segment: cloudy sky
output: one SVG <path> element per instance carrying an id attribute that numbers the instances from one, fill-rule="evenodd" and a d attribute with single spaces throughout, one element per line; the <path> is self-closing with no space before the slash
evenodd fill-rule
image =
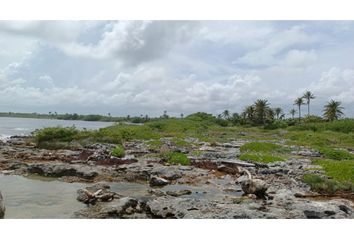
<path id="1" fill-rule="evenodd" d="M 239 112 L 247 105 L 259 98 L 269 99 L 273 107 L 282 107 L 288 112 L 292 107 L 293 100 L 309 88 L 317 97 L 313 102 L 313 112 L 320 115 L 323 104 L 330 99 L 342 101 L 347 116 L 354 116 L 354 22 L 349 21 L 200 21 L 56 21 L 16 22 L 0 21 L 0 111 L 37 112 L 75 112 L 85 114 L 91 113 L 119 115 L 143 115 L 159 116 L 165 109 L 172 115 L 187 114 L 197 111 L 218 113 L 225 109 Z"/>

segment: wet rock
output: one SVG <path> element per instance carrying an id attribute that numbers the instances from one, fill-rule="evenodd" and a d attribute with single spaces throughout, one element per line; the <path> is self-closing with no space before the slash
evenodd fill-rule
<path id="1" fill-rule="evenodd" d="M 317 151 L 305 149 L 305 150 L 296 151 L 292 151 L 291 154 L 300 155 L 300 156 L 309 157 L 321 157 L 321 153 Z"/>
<path id="2" fill-rule="evenodd" d="M 304 213 L 306 217 L 306 218 L 311 219 L 322 219 L 324 216 L 324 214 L 320 212 L 308 210 L 305 210 Z"/>
<path id="3" fill-rule="evenodd" d="M 177 191 L 167 191 L 166 194 L 174 197 L 177 197 L 185 195 L 190 195 L 192 192 L 189 190 L 179 190 Z"/>
<path id="4" fill-rule="evenodd" d="M 221 172 L 223 172 L 229 174 L 234 174 L 232 175 L 239 173 L 239 172 L 238 168 L 229 167 L 225 165 L 221 165 L 217 167 L 217 170 Z"/>
<path id="5" fill-rule="evenodd" d="M 160 176 L 168 180 L 174 180 L 178 179 L 182 177 L 182 173 L 178 166 L 161 166 L 159 167 L 157 167 L 151 171 L 151 174 L 154 175 Z"/>
<path id="6" fill-rule="evenodd" d="M 155 187 L 161 187 L 169 184 L 171 182 L 163 178 L 155 176 L 153 176 L 151 177 L 149 182 L 150 186 Z"/>
<path id="7" fill-rule="evenodd" d="M 0 192 L 0 219 L 4 218 L 5 212 L 5 207 L 2 194 L 1 195 L 1 190 Z"/>
<path id="8" fill-rule="evenodd" d="M 78 211 L 74 213 L 74 218 L 110 218 L 126 218 L 125 215 L 131 215 L 136 212 L 142 212 L 142 208 L 139 208 L 139 203 L 136 199 L 128 197 L 118 199 L 114 199 L 114 201 L 107 203 L 99 203 L 93 206 L 91 206 L 85 209 Z"/>
<path id="9" fill-rule="evenodd" d="M 276 168 L 263 169 L 258 172 L 261 174 L 267 175 L 272 174 L 288 174 L 289 170 L 289 169 L 280 168 L 276 167 Z"/>
<path id="10" fill-rule="evenodd" d="M 34 174 L 38 174 L 42 176 L 57 177 L 69 176 L 73 176 L 85 179 L 90 180 L 94 178 L 98 175 L 98 171 L 94 168 L 88 166 L 78 165 L 74 165 L 63 163 L 33 163 L 35 164 L 30 164 L 27 169 L 28 172 Z"/>

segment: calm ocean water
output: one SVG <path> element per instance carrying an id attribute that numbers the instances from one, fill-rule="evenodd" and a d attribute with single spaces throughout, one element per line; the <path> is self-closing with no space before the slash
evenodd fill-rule
<path id="1" fill-rule="evenodd" d="M 58 126 L 65 127 L 74 126 L 80 129 L 86 128 L 87 129 L 97 129 L 109 126 L 113 124 L 109 122 L 102 122 L 80 121 L 65 120 L 43 119 L 17 118 L 0 117 L 0 138 L 4 138 L 15 135 L 27 135 L 36 129 L 39 129 L 45 127 L 54 127 Z"/>

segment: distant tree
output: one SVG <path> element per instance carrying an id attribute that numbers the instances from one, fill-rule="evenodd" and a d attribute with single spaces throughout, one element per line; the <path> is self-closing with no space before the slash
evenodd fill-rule
<path id="1" fill-rule="evenodd" d="M 233 113 L 230 119 L 230 121 L 231 121 L 233 125 L 235 125 L 241 122 L 241 116 L 237 113 Z"/>
<path id="2" fill-rule="evenodd" d="M 243 112 L 242 114 L 245 120 L 250 121 L 248 122 L 253 122 L 255 117 L 255 109 L 253 105 L 246 107 Z"/>
<path id="3" fill-rule="evenodd" d="M 303 98 L 298 98 L 294 101 L 294 105 L 297 105 L 299 110 L 299 121 L 301 118 L 301 106 L 304 105 L 304 101 Z"/>
<path id="4" fill-rule="evenodd" d="M 345 108 L 341 106 L 341 102 L 333 100 L 331 100 L 324 106 L 323 115 L 325 119 L 330 121 L 337 120 L 344 114 L 342 110 Z"/>
<path id="5" fill-rule="evenodd" d="M 167 112 L 168 111 L 164 110 L 163 115 L 162 117 L 166 119 L 170 117 L 167 115 Z"/>
<path id="6" fill-rule="evenodd" d="M 108 116 L 111 117 L 111 113 L 108 113 Z"/>
<path id="7" fill-rule="evenodd" d="M 278 107 L 274 109 L 274 112 L 277 120 L 281 119 L 284 115 L 283 112 L 282 108 Z"/>
<path id="8" fill-rule="evenodd" d="M 308 116 L 310 116 L 310 103 L 311 99 L 315 99 L 315 98 L 314 94 L 310 91 L 306 91 L 303 96 L 302 99 L 303 97 L 306 101 L 306 103 L 308 107 Z"/>
<path id="9" fill-rule="evenodd" d="M 126 119 L 129 121 L 130 119 L 130 115 L 127 115 Z"/>
<path id="10" fill-rule="evenodd" d="M 180 115 L 181 118 L 184 118 L 184 114 L 182 112 Z"/>
<path id="11" fill-rule="evenodd" d="M 229 120 L 230 116 L 230 114 L 229 110 L 224 110 L 222 114 L 221 115 L 224 119 Z"/>
<path id="12" fill-rule="evenodd" d="M 258 124 L 265 124 L 266 119 L 267 115 L 267 111 L 269 111 L 269 105 L 268 100 L 262 99 L 258 99 L 254 104 L 255 111 L 256 121 Z"/>
<path id="13" fill-rule="evenodd" d="M 293 119 L 294 119 L 296 112 L 296 110 L 295 109 L 291 109 L 289 113 L 291 114 L 292 118 Z"/>

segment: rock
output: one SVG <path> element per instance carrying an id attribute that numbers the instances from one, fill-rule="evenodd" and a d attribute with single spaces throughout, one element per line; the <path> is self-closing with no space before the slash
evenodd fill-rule
<path id="1" fill-rule="evenodd" d="M 155 176 L 152 176 L 150 179 L 150 183 L 149 181 L 150 186 L 155 187 L 155 186 L 157 187 L 161 187 L 169 184 L 171 182 L 163 178 Z"/>
<path id="2" fill-rule="evenodd" d="M 291 154 L 292 154 L 308 157 L 321 157 L 321 153 L 317 151 L 305 149 L 306 150 L 296 151 L 292 151 Z"/>
<path id="3" fill-rule="evenodd" d="M 221 163 L 222 164 L 232 167 L 242 166 L 245 167 L 255 167 L 255 164 L 242 161 L 234 159 L 230 160 L 222 160 Z"/>
<path id="4" fill-rule="evenodd" d="M 189 190 L 179 190 L 177 191 L 167 191 L 166 194 L 171 196 L 178 197 L 184 195 L 190 195 L 192 192 Z"/>
<path id="5" fill-rule="evenodd" d="M 128 197 L 118 199 L 114 199 L 114 201 L 107 203 L 99 203 L 93 206 L 91 206 L 85 209 L 78 211 L 74 213 L 74 218 L 126 218 L 125 215 L 130 215 L 136 212 L 140 212 L 143 210 L 139 208 L 139 203 L 136 199 Z"/>
<path id="6" fill-rule="evenodd" d="M 306 217 L 306 218 L 311 219 L 322 219 L 324 216 L 324 214 L 320 212 L 308 210 L 305 210 L 304 213 Z"/>
<path id="7" fill-rule="evenodd" d="M 236 168 L 225 166 L 227 165 L 221 165 L 217 167 L 217 170 L 221 172 L 223 172 L 229 174 L 234 174 L 232 175 L 239 173 L 239 171 L 237 167 Z"/>
<path id="8" fill-rule="evenodd" d="M 5 207 L 2 194 L 1 195 L 1 190 L 0 192 L 0 219 L 4 218 L 5 212 Z"/>
<path id="9" fill-rule="evenodd" d="M 73 176 L 82 178 L 87 180 L 91 180 L 96 177 L 98 173 L 96 169 L 88 166 L 78 165 L 74 165 L 63 163 L 33 163 L 35 164 L 30 164 L 27 169 L 28 172 L 34 174 L 38 174 L 44 176 L 54 177 Z"/>

